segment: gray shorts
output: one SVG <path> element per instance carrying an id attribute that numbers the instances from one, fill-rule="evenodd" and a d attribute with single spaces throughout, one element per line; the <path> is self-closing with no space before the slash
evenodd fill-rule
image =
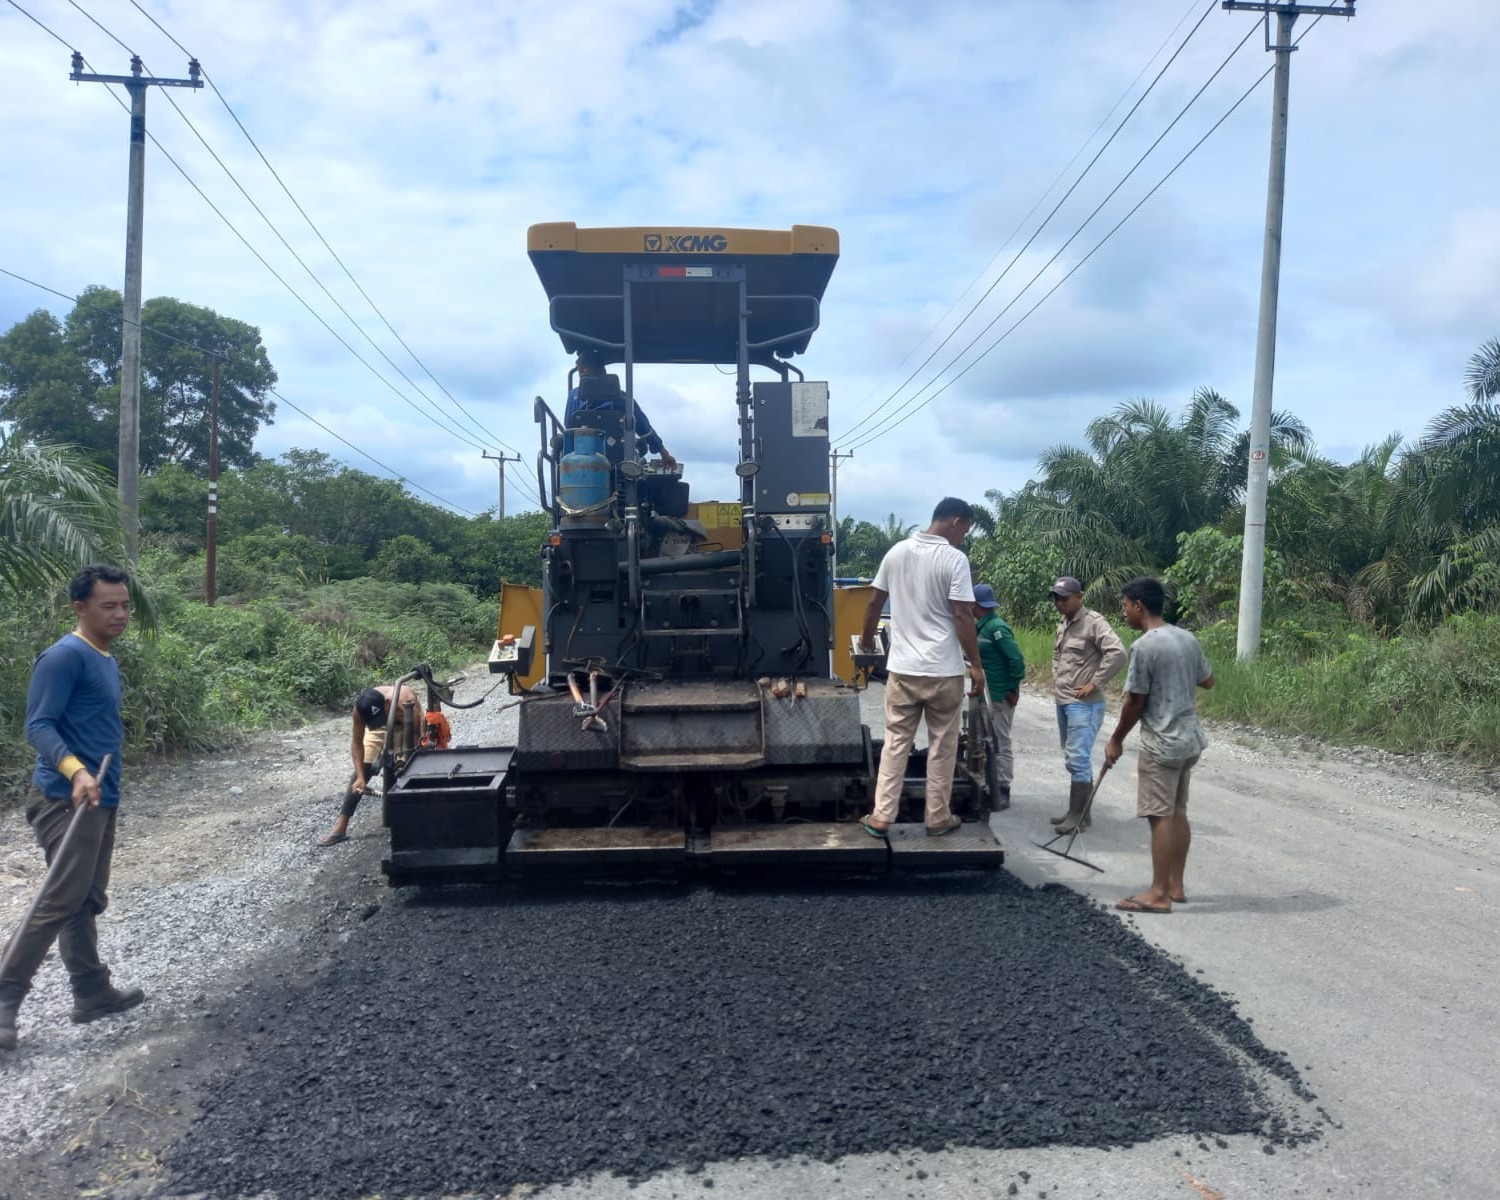
<path id="1" fill-rule="evenodd" d="M 1166 764 L 1158 762 L 1142 751 L 1138 757 L 1138 817 L 1167 817 L 1186 810 L 1192 768 L 1198 763 L 1200 756 L 1196 755 L 1180 763 Z"/>

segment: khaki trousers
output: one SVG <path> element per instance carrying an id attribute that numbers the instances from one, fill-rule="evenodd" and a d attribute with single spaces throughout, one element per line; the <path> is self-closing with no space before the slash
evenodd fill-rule
<path id="1" fill-rule="evenodd" d="M 15 931 L 0 982 L 0 989 L 13 988 L 25 993 L 54 940 L 76 996 L 91 996 L 107 988 L 111 974 L 98 956 L 96 918 L 107 906 L 107 890 L 115 838 L 116 808 L 90 808 L 85 811 L 66 858 L 49 886 L 45 887 L 31 920 Z M 25 813 L 50 868 L 74 814 L 70 802 L 47 798 L 34 791 Z"/>
<path id="2" fill-rule="evenodd" d="M 925 824 L 937 828 L 948 820 L 965 690 L 966 676 L 936 677 L 905 675 L 891 672 L 885 686 L 885 730 L 873 815 L 876 822 L 896 821 L 906 769 L 918 725 L 924 718 L 928 734 Z"/>

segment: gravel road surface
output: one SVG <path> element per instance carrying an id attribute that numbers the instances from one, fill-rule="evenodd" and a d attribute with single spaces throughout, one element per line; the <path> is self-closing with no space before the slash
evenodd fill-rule
<path id="1" fill-rule="evenodd" d="M 0 1061 L 0 1196 L 423 1196 L 668 1197 L 700 1194 L 955 1197 L 1491 1196 L 1500 1168 L 1493 964 L 1497 918 L 1494 792 L 1444 777 L 1440 765 L 1306 746 L 1244 730 L 1220 729 L 1196 779 L 1189 904 L 1169 916 L 1128 918 L 1100 905 L 1139 889 L 1149 874 L 1144 823 L 1134 819 L 1132 759 L 1109 777 L 1083 848 L 1101 875 L 1034 849 L 1065 789 L 1050 704 L 1028 693 L 1018 714 L 1016 805 L 994 821 L 1011 854 L 999 878 L 792 888 L 621 887 L 535 895 L 469 893 L 443 902 L 382 887 L 377 806 L 358 814 L 350 844 L 316 850 L 348 765 L 342 718 L 217 759 L 132 772 L 105 945 L 121 980 L 143 984 L 151 1002 L 116 1020 L 71 1027 L 62 970 L 50 960 L 22 1012 L 21 1049 Z M 0 928 L 8 930 L 31 896 L 41 865 L 18 813 L 0 816 Z M 459 741 L 505 737 L 509 720 L 488 704 L 453 720 Z"/>

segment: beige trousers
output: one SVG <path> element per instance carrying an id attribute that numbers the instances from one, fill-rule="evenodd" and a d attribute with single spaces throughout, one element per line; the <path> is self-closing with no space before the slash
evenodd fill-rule
<path id="1" fill-rule="evenodd" d="M 925 824 L 934 828 L 948 821 L 965 688 L 966 676 L 936 677 L 905 675 L 891 672 L 885 686 L 885 728 L 873 817 L 878 822 L 896 821 L 906 768 L 918 725 L 925 718 L 928 735 Z"/>

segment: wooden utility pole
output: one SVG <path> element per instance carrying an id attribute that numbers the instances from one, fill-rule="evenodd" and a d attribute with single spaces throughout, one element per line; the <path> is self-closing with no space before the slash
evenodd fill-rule
<path id="1" fill-rule="evenodd" d="M 205 599 L 207 605 L 214 606 L 216 598 L 216 564 L 218 496 L 217 491 L 218 469 L 218 437 L 222 355 L 214 351 L 212 392 L 210 412 L 208 509 L 207 514 L 205 568 Z"/>
<path id="2" fill-rule="evenodd" d="M 507 462 L 514 462 L 518 463 L 522 461 L 521 455 L 517 454 L 511 457 L 504 454 L 492 455 L 484 451 L 482 457 L 497 461 L 499 480 L 498 507 L 497 517 L 504 520 L 506 513 L 505 471 Z"/>
<path id="3" fill-rule="evenodd" d="M 1258 656 L 1262 622 L 1265 556 L 1265 532 L 1269 470 L 1269 447 L 1277 321 L 1288 120 L 1290 55 L 1296 48 L 1291 39 L 1292 26 L 1299 15 L 1354 16 L 1354 0 L 1333 4 L 1302 4 L 1272 0 L 1223 0 L 1224 11 L 1252 11 L 1264 14 L 1266 51 L 1275 52 L 1270 160 L 1252 408 L 1236 653 L 1244 661 Z M 1277 32 L 1273 43 L 1270 30 L 1270 14 L 1277 15 Z"/>
<path id="4" fill-rule="evenodd" d="M 140 351 L 146 90 L 150 86 L 202 88 L 198 60 L 189 60 L 189 79 L 170 79 L 144 76 L 140 56 L 131 56 L 131 76 L 84 73 L 82 54 L 73 52 L 71 80 L 125 85 L 131 99 L 125 281 L 123 295 L 122 365 L 120 387 L 118 490 L 127 564 L 133 568 L 137 560 L 139 527 L 138 492 L 139 468 L 141 359 Z"/>

